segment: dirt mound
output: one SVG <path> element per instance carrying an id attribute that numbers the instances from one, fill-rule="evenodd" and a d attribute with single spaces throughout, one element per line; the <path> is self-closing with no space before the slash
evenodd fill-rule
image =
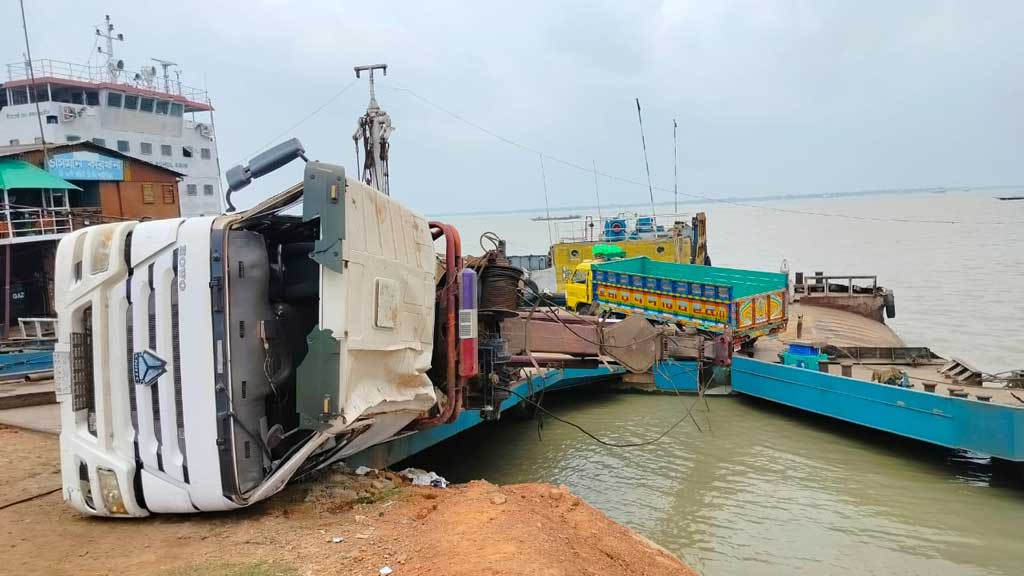
<path id="1" fill-rule="evenodd" d="M 0 510 L 0 537 L 4 542 L 5 570 L 18 574 L 157 574 L 167 576 L 218 575 L 378 575 L 385 566 L 396 575 L 627 575 L 693 575 L 677 558 L 610 519 L 561 487 L 538 484 L 497 486 L 481 481 L 442 489 L 410 486 L 406 480 L 388 471 L 361 476 L 333 471 L 311 481 L 291 486 L 268 502 L 232 513 L 153 517 L 139 520 L 107 520 L 82 517 L 63 504 L 59 492 Z M 0 452 L 32 454 L 33 458 L 4 458 L 0 471 L 0 486 L 30 488 L 44 475 L 49 487 L 57 457 L 55 437 L 0 428 Z M 6 501 L 32 495 L 5 491 Z"/>
<path id="2" fill-rule="evenodd" d="M 418 517 L 417 530 L 438 536 L 429 540 L 423 554 L 417 554 L 409 563 L 410 573 L 464 575 L 550 575 L 689 574 L 693 573 L 671 554 L 608 518 L 563 487 L 556 488 L 546 484 L 525 484 L 500 487 L 483 481 L 477 481 L 446 491 L 435 499 L 416 504 Z M 428 494 L 417 490 L 423 498 L 436 496 L 437 490 Z"/>

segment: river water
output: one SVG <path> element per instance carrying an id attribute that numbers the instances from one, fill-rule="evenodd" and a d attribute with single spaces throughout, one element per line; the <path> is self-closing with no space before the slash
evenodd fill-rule
<path id="1" fill-rule="evenodd" d="M 591 391 L 548 396 L 546 406 L 607 440 L 636 441 L 654 437 L 692 408 L 698 427 L 688 421 L 652 447 L 617 449 L 601 446 L 572 429 L 548 418 L 540 432 L 536 420 L 503 419 L 500 426 L 483 426 L 416 458 L 453 481 L 483 478 L 500 483 L 544 481 L 564 485 L 612 517 L 671 550 L 704 574 L 1024 574 L 1020 527 L 1024 525 L 1024 490 L 993 475 L 987 461 L 742 398 L 710 398 L 707 405 L 691 398 Z M 711 257 L 717 265 L 775 270 L 785 257 L 792 270 L 879 275 L 879 283 L 895 290 L 898 317 L 890 323 L 910 345 L 928 345 L 941 354 L 961 357 L 989 372 L 1024 367 L 1024 304 L 1024 202 L 1000 202 L 976 193 L 866 197 L 766 202 L 751 207 L 717 204 L 708 208 Z M 474 253 L 478 234 L 490 229 L 508 240 L 510 253 L 545 253 L 548 246 L 547 224 L 530 221 L 531 213 L 445 217 L 463 233 L 464 252 Z M 956 220 L 958 224 L 899 223 L 804 215 L 780 210 L 916 220 Z"/>

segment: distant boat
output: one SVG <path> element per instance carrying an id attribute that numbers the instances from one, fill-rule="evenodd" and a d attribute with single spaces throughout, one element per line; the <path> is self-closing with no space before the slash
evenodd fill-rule
<path id="1" fill-rule="evenodd" d="M 582 217 L 579 215 L 564 215 L 562 216 L 537 216 L 530 219 L 533 221 L 550 221 L 573 220 L 579 219 Z"/>
<path id="2" fill-rule="evenodd" d="M 1005 201 L 1024 200 L 1024 195 L 1017 195 L 1015 196 L 1002 196 L 996 198 L 1000 199 L 998 200 Z"/>

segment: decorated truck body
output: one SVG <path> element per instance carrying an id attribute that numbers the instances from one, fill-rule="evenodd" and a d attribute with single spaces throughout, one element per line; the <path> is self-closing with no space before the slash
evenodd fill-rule
<path id="1" fill-rule="evenodd" d="M 567 304 L 573 309 L 592 312 L 607 310 L 628 314 L 640 313 L 653 318 L 695 327 L 708 332 L 720 334 L 730 331 L 739 342 L 775 333 L 783 329 L 787 321 L 787 274 L 654 261 L 646 257 L 602 261 L 586 262 L 579 265 L 566 290 Z"/>

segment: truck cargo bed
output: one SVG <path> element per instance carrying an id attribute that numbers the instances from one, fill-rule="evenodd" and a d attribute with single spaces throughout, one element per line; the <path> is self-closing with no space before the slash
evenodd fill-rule
<path id="1" fill-rule="evenodd" d="M 627 313 L 642 313 L 649 316 L 694 326 L 704 330 L 720 333 L 730 328 L 739 339 L 748 339 L 776 332 L 784 327 L 787 319 L 787 278 L 786 274 L 654 261 L 644 256 L 593 264 L 593 299 L 601 306 Z"/>

